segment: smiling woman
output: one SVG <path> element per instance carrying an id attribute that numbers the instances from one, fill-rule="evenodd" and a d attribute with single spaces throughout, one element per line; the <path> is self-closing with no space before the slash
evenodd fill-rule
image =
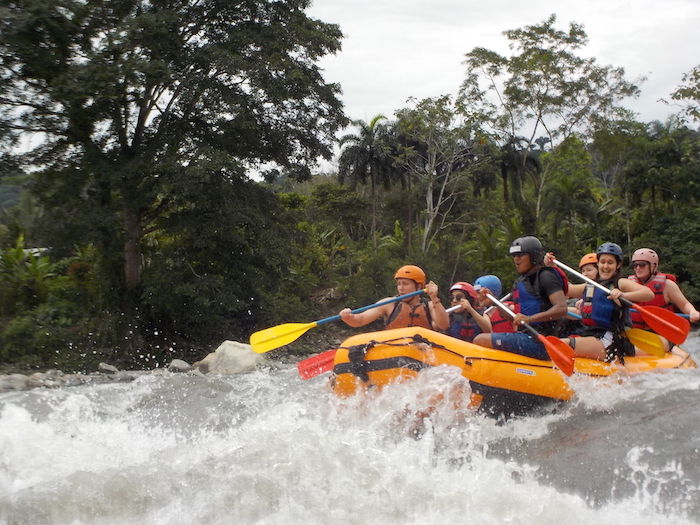
<path id="1" fill-rule="evenodd" d="M 674 306 L 689 316 L 691 323 L 700 320 L 700 314 L 684 295 L 676 282 L 675 276 L 658 272 L 659 256 L 654 250 L 647 248 L 642 248 L 635 251 L 632 257 L 632 266 L 635 273 L 628 279 L 645 286 L 655 293 L 652 301 L 640 303 L 644 306 L 656 306 L 673 311 Z M 635 327 L 645 329 L 649 328 L 639 312 L 632 312 L 632 321 Z"/>
<path id="2" fill-rule="evenodd" d="M 643 286 L 621 277 L 620 272 L 623 261 L 623 253 L 621 247 L 614 243 L 604 243 L 597 249 L 599 284 L 610 291 L 606 292 L 589 284 L 570 285 L 566 297 L 582 299 L 581 312 L 584 329 L 578 336 L 564 339 L 575 350 L 576 356 L 602 360 L 611 360 L 617 357 L 624 361 L 624 357 L 634 356 L 636 352 L 634 346 L 624 334 L 629 322 L 629 301 L 646 301 L 653 297 L 651 291 Z M 547 264 L 554 259 L 547 257 Z"/>

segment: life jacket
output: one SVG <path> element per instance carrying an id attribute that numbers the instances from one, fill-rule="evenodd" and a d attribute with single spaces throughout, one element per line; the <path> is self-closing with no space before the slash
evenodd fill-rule
<path id="1" fill-rule="evenodd" d="M 536 271 L 533 284 L 530 282 L 531 274 L 525 276 L 521 276 L 515 281 L 511 297 L 515 306 L 515 313 L 521 312 L 524 315 L 531 316 L 550 309 L 552 306 L 547 296 L 541 296 L 540 276 L 542 271 L 553 271 L 561 281 L 564 294 L 568 292 L 568 281 L 562 271 L 557 268 L 543 266 Z M 555 330 L 556 320 L 531 324 L 539 327 L 538 331 L 544 331 L 551 335 Z"/>
<path id="2" fill-rule="evenodd" d="M 489 314 L 491 322 L 492 328 L 492 333 L 512 333 L 516 330 L 513 328 L 512 317 L 504 315 L 498 308 L 494 308 Z M 503 303 L 507 306 L 513 304 L 512 302 Z"/>
<path id="3" fill-rule="evenodd" d="M 417 326 L 429 329 L 433 329 L 428 300 L 421 298 L 419 303 L 412 307 L 403 301 L 397 302 L 391 314 L 385 323 L 385 329 L 391 329 L 411 327 Z"/>
<path id="4" fill-rule="evenodd" d="M 470 314 L 468 317 L 460 313 L 450 313 L 450 327 L 447 332 L 450 336 L 470 342 L 480 333 L 483 331 L 474 318 Z"/>
<path id="5" fill-rule="evenodd" d="M 607 331 L 613 332 L 612 343 L 606 350 L 606 361 L 617 359 L 624 365 L 624 357 L 635 356 L 636 350 L 625 334 L 625 328 L 631 326 L 629 307 L 623 303 L 620 307 L 612 300 L 608 299 L 608 294 L 593 285 L 587 285 L 583 297 L 583 306 L 581 310 L 584 329 L 580 335 L 600 337 Z M 600 282 L 600 284 L 609 289 L 617 288 L 620 277 Z"/>
<path id="6" fill-rule="evenodd" d="M 582 321 L 583 325 L 587 327 L 593 326 L 612 330 L 615 318 L 619 315 L 619 308 L 614 301 L 608 299 L 608 294 L 591 284 L 587 284 L 583 296 L 583 305 L 581 309 Z M 606 287 L 612 282 L 606 281 L 601 283 Z"/>
<path id="7" fill-rule="evenodd" d="M 635 274 L 628 277 L 633 281 L 648 287 L 653 291 L 655 295 L 652 301 L 637 303 L 642 306 L 657 306 L 671 311 L 675 311 L 674 307 L 671 303 L 667 302 L 664 296 L 664 292 L 666 284 L 669 279 L 677 283 L 676 276 L 669 274 L 657 273 L 645 283 L 641 283 Z M 633 311 L 631 314 L 631 318 L 634 328 L 650 329 L 639 312 Z"/>

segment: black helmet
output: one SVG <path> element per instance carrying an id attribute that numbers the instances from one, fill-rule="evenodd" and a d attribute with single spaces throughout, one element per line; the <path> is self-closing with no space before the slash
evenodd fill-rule
<path id="1" fill-rule="evenodd" d="M 615 243 L 608 242 L 603 244 L 598 247 L 597 252 L 598 258 L 604 254 L 609 254 L 613 255 L 617 258 L 619 262 L 623 262 L 623 252 L 620 246 Z"/>
<path id="2" fill-rule="evenodd" d="M 535 265 L 542 264 L 544 255 L 541 242 L 535 236 L 527 236 L 516 239 L 510 244 L 510 256 L 527 253 L 530 254 L 532 264 Z"/>

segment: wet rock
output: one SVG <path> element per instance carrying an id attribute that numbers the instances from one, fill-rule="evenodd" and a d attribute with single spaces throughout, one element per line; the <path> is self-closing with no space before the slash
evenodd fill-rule
<path id="1" fill-rule="evenodd" d="M 98 371 L 102 373 L 115 374 L 119 372 L 117 368 L 112 365 L 107 364 L 102 362 L 100 362 L 98 366 Z"/>
<path id="2" fill-rule="evenodd" d="M 168 367 L 168 371 L 176 373 L 183 373 L 188 372 L 193 369 L 193 366 L 186 362 L 182 360 L 178 359 L 174 359 Z"/>
<path id="3" fill-rule="evenodd" d="M 267 359 L 261 355 L 253 352 L 250 345 L 233 341 L 226 341 L 217 348 L 215 352 L 209 354 L 198 364 L 198 370 L 205 374 L 219 374 L 224 375 L 241 373 L 251 371 L 262 365 L 267 364 Z"/>
<path id="4" fill-rule="evenodd" d="M 171 362 L 167 369 L 158 369 L 147 371 L 121 371 L 116 367 L 103 362 L 98 365 L 98 371 L 87 374 L 82 373 L 66 374 L 59 370 L 50 370 L 43 372 L 35 372 L 28 375 L 17 373 L 6 375 L 0 375 L 0 392 L 24 390 L 29 390 L 35 388 L 47 388 L 68 387 L 89 384 L 96 384 L 130 382 L 145 374 L 155 374 L 186 373 L 206 380 L 206 374 L 215 374 L 226 375 L 242 373 L 257 369 L 262 366 L 269 366 L 269 360 L 261 355 L 253 352 L 250 345 L 233 341 L 225 341 L 213 352 L 209 354 L 201 361 L 192 365 L 182 360 L 176 359 Z"/>
<path id="5" fill-rule="evenodd" d="M 0 391 L 19 390 L 26 390 L 31 388 L 30 381 L 29 377 L 22 374 L 9 374 L 11 375 L 0 376 Z"/>

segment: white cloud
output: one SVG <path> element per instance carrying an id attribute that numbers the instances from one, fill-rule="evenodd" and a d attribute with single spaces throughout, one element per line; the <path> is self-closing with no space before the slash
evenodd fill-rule
<path id="1" fill-rule="evenodd" d="M 582 24 L 589 38 L 589 45 L 579 52 L 583 56 L 594 56 L 599 64 L 623 67 L 629 81 L 645 75 L 649 79 L 641 85 L 642 94 L 639 99 L 626 102 L 625 106 L 637 112 L 641 121 L 664 120 L 676 110 L 657 101 L 666 97 L 680 84 L 683 74 L 700 63 L 700 47 L 697 42 L 697 29 L 700 25 L 700 0 L 574 0 L 547 1 L 487 0 L 315 0 L 308 14 L 325 22 L 338 23 L 346 36 L 341 53 L 321 61 L 327 81 L 340 82 L 347 114 L 350 118 L 368 120 L 380 113 L 390 117 L 404 106 L 409 97 L 423 98 L 456 93 L 464 77 L 463 56 L 475 47 L 485 47 L 503 54 L 508 54 L 508 42 L 502 31 L 539 23 L 555 12 L 559 29 L 565 29 L 571 21 Z"/>

